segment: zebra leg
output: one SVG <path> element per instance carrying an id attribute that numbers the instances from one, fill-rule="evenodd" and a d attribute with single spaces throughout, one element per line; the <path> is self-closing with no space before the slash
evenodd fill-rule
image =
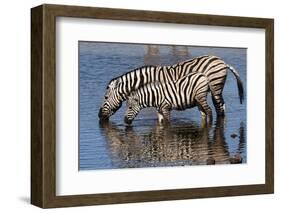
<path id="1" fill-rule="evenodd" d="M 216 110 L 217 116 L 224 116 L 225 114 L 225 105 L 222 93 L 223 91 L 224 86 L 226 78 L 227 77 L 222 77 L 216 80 L 215 81 L 211 79 L 209 83 L 209 87 L 212 95 L 212 100 Z"/>
<path id="2" fill-rule="evenodd" d="M 170 122 L 170 110 L 167 109 L 162 112 L 164 117 L 164 122 Z"/>
<path id="3" fill-rule="evenodd" d="M 212 100 L 216 110 L 217 116 L 225 116 L 225 105 L 224 100 L 222 94 L 218 94 L 220 95 L 212 96 Z"/>
<path id="4" fill-rule="evenodd" d="M 159 123 L 163 124 L 163 123 L 167 122 L 168 124 L 170 120 L 170 107 L 168 105 L 164 105 L 166 106 L 163 106 L 159 109 L 158 114 L 158 119 Z"/>
<path id="5" fill-rule="evenodd" d="M 169 123 L 170 121 L 170 111 L 166 110 L 166 111 L 159 112 L 158 115 L 158 120 L 160 124 Z"/>
<path id="6" fill-rule="evenodd" d="M 212 111 L 207 102 L 207 101 L 206 97 L 203 97 L 199 98 L 194 98 L 196 99 L 199 110 L 200 111 L 202 120 L 206 121 L 206 120 L 210 123 L 212 123 Z"/>
<path id="7" fill-rule="evenodd" d="M 158 121 L 159 123 L 163 123 L 164 122 L 164 118 L 163 113 L 162 115 L 159 111 L 158 114 Z"/>

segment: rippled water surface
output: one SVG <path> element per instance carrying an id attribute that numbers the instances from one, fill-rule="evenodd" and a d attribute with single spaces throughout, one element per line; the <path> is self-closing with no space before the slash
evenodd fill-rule
<path id="1" fill-rule="evenodd" d="M 179 111 L 172 111 L 171 124 L 164 126 L 157 125 L 157 112 L 152 108 L 142 110 L 134 121 L 131 127 L 126 126 L 123 121 L 126 104 L 124 103 L 117 113 L 111 117 L 110 122 L 99 124 L 98 111 L 101 104 L 107 83 L 114 77 L 118 76 L 132 69 L 145 65 L 170 65 L 187 59 L 206 54 L 219 56 L 227 63 L 233 66 L 239 72 L 246 92 L 246 48 L 230 48 L 167 46 L 107 43 L 79 42 L 79 77 L 80 91 L 79 110 L 80 118 L 79 123 L 80 127 L 79 146 L 79 170 L 122 168 L 133 168 L 167 166 L 181 166 L 215 164 L 227 164 L 239 161 L 242 157 L 242 163 L 246 163 L 247 159 L 246 138 L 247 133 L 246 120 L 246 101 L 240 105 L 235 77 L 229 71 L 223 94 L 226 105 L 226 115 L 224 119 L 214 119 L 213 124 L 207 127 L 202 125 L 199 111 L 195 108 Z M 215 112 L 210 96 L 207 101 L 212 108 L 215 116 Z"/>

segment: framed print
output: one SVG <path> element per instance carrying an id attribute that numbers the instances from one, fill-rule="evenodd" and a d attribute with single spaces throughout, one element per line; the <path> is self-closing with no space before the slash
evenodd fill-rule
<path id="1" fill-rule="evenodd" d="M 192 14 L 58 5 L 42 5 L 31 9 L 31 176 L 31 203 L 43 208 L 169 200 L 274 193 L 274 56 L 274 23 L 273 19 Z"/>

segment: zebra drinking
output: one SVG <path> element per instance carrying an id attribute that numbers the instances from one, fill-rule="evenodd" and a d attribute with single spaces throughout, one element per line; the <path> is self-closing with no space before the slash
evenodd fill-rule
<path id="1" fill-rule="evenodd" d="M 210 84 L 214 90 L 212 97 L 213 102 L 216 109 L 217 115 L 224 115 L 224 102 L 222 94 L 227 74 L 228 68 L 234 75 L 236 77 L 240 100 L 242 104 L 243 96 L 243 87 L 242 82 L 238 73 L 235 69 L 227 64 L 221 59 L 218 57 L 205 55 L 199 57 L 178 63 L 171 66 L 144 66 L 133 70 L 111 80 L 108 85 L 101 108 L 98 115 L 101 120 L 106 120 L 118 110 L 122 106 L 122 102 L 126 100 L 131 91 L 136 90 L 148 83 L 155 82 L 155 81 L 164 82 L 175 81 L 187 75 L 192 72 L 203 73 L 207 76 Z"/>
<path id="2" fill-rule="evenodd" d="M 191 73 L 181 78 L 175 82 L 171 81 L 167 82 L 153 82 L 145 85 L 137 90 L 132 92 L 127 101 L 128 107 L 124 118 L 124 122 L 130 125 L 142 108 L 153 107 L 157 109 L 158 113 L 158 118 L 160 123 L 164 122 L 168 122 L 170 119 L 170 111 L 175 109 L 176 110 L 183 110 L 197 106 L 199 108 L 203 120 L 208 119 L 208 121 L 212 121 L 212 111 L 207 102 L 207 97 L 209 89 L 211 90 L 211 94 L 215 92 L 209 83 L 207 78 L 204 74 L 200 73 Z"/>

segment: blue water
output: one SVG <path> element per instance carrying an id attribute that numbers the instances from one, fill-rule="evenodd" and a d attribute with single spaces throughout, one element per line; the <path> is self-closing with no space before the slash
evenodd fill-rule
<path id="1" fill-rule="evenodd" d="M 201 117 L 197 108 L 188 109 L 184 111 L 173 111 L 171 117 L 171 124 L 165 127 L 157 125 L 157 115 L 155 110 L 151 108 L 142 110 L 133 123 L 132 127 L 127 127 L 123 121 L 126 104 L 124 103 L 117 113 L 111 117 L 109 123 L 99 124 L 98 112 L 101 105 L 107 84 L 111 79 L 139 66 L 148 65 L 170 65 L 187 59 L 206 54 L 219 56 L 227 63 L 234 67 L 240 74 L 246 95 L 246 66 L 247 50 L 243 48 L 226 48 L 183 46 L 176 46 L 125 44 L 111 43 L 79 42 L 79 78 L 80 90 L 79 113 L 80 117 L 79 170 L 152 167 L 165 166 L 205 165 L 210 162 L 217 164 L 228 164 L 233 161 L 233 157 L 242 158 L 242 164 L 247 162 L 246 141 L 247 130 L 246 125 L 246 101 L 240 105 L 235 77 L 229 71 L 223 93 L 226 106 L 226 115 L 224 120 L 214 120 L 212 126 L 206 127 L 201 126 Z M 207 103 L 212 107 L 214 116 L 215 112 L 210 96 Z"/>

